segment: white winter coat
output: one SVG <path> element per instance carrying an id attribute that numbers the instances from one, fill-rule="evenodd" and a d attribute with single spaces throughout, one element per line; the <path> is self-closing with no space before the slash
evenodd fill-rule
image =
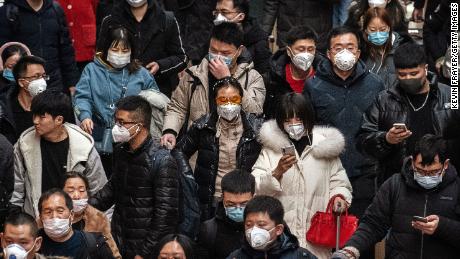
<path id="1" fill-rule="evenodd" d="M 291 145 L 289 138 L 278 126 L 274 119 L 263 124 L 259 134 L 259 140 L 263 147 L 258 159 L 253 167 L 253 174 L 256 179 L 256 195 L 268 195 L 276 197 L 282 202 L 285 212 L 284 218 L 292 232 L 299 240 L 301 246 L 309 250 L 319 258 L 330 258 L 331 254 L 330 249 L 313 245 L 306 241 L 306 234 L 313 216 L 317 211 L 325 211 L 330 198 L 337 194 L 343 195 L 348 203 L 351 203 L 352 196 L 351 194 L 352 188 L 345 171 L 338 156 L 343 151 L 345 143 L 343 135 L 337 129 L 317 126 L 313 127 L 313 145 L 306 147 L 302 154 L 296 153 L 298 162 L 285 173 L 280 182 L 271 175 L 282 156 L 282 148 Z"/>

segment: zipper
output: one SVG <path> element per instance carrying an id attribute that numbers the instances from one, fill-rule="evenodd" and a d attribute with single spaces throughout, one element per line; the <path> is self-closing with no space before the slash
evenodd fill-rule
<path id="1" fill-rule="evenodd" d="M 422 231 L 421 240 L 421 244 L 420 255 L 420 259 L 423 259 L 424 240 L 424 235 Z M 423 217 L 426 217 L 427 206 L 428 198 L 428 194 L 425 194 L 425 201 L 424 208 Z"/>

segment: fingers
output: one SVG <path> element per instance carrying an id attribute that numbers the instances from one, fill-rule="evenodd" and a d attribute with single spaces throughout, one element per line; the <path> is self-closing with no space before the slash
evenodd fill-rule
<path id="1" fill-rule="evenodd" d="M 430 222 L 434 221 L 439 220 L 439 217 L 437 215 L 430 215 L 425 218 L 429 221 L 427 222 Z"/>

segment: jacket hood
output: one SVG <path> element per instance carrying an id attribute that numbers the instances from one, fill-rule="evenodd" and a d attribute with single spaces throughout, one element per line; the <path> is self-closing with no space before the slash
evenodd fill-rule
<path id="1" fill-rule="evenodd" d="M 344 81 L 334 73 L 332 62 L 328 58 L 320 61 L 315 75 L 326 81 L 330 82 L 334 85 L 343 85 Z M 354 71 L 346 81 L 348 81 L 350 85 L 359 80 L 369 73 L 364 62 L 360 58 L 355 66 Z"/>
<path id="2" fill-rule="evenodd" d="M 314 126 L 313 131 L 313 141 L 310 152 L 315 158 L 322 159 L 327 159 L 336 158 L 344 150 L 345 144 L 345 139 L 338 129 L 332 127 Z M 286 133 L 279 128 L 275 120 L 271 120 L 264 123 L 261 128 L 258 138 L 263 147 L 272 150 L 277 153 L 281 152 L 282 148 L 292 144 Z"/>
<path id="3" fill-rule="evenodd" d="M 19 7 L 30 11 L 35 12 L 35 10 L 33 10 L 27 2 L 26 0 L 9 0 L 9 2 L 14 4 L 15 5 Z M 53 2 L 53 0 L 43 0 L 43 5 L 40 11 L 42 11 L 52 6 Z"/>

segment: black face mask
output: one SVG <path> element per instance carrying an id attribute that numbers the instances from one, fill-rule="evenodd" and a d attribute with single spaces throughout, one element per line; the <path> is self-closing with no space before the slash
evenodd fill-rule
<path id="1" fill-rule="evenodd" d="M 399 80 L 399 84 L 400 86 L 406 93 L 414 95 L 418 93 L 423 88 L 424 84 L 423 78 L 414 78 L 412 79 L 405 79 Z"/>

